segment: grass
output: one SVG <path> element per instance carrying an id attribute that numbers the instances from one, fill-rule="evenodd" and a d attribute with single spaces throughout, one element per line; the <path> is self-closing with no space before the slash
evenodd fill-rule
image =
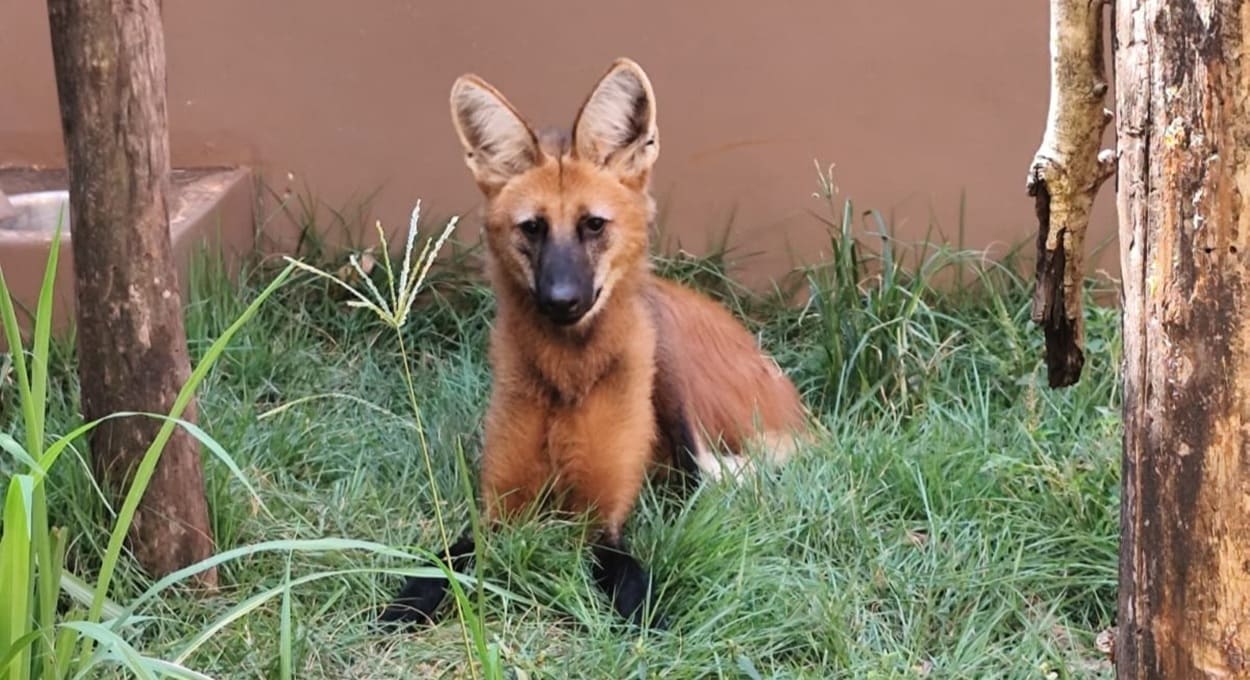
<path id="1" fill-rule="evenodd" d="M 1046 389 L 1040 334 L 1028 322 L 1030 285 L 1008 262 L 982 265 L 945 293 L 932 285 L 934 275 L 965 256 L 939 247 L 909 252 L 888 235 L 864 234 L 860 216 L 825 189 L 831 210 L 829 260 L 792 279 L 808 299 L 795 307 L 749 293 L 731 282 L 725 256 L 660 258 L 661 271 L 710 291 L 741 315 L 799 384 L 829 435 L 778 473 L 737 486 L 705 485 L 686 499 L 649 487 L 631 523 L 631 542 L 658 578 L 672 631 L 643 634 L 620 625 L 589 579 L 577 523 L 538 517 L 490 538 L 478 575 L 498 587 L 475 604 L 503 665 L 519 677 L 944 678 L 1112 677 L 1092 641 L 1115 617 L 1119 435 L 1118 314 L 1106 308 L 1089 309 L 1089 360 L 1081 383 L 1063 392 Z M 263 509 L 225 465 L 206 457 L 207 486 L 216 538 L 222 550 L 269 541 L 347 537 L 410 549 L 432 550 L 442 543 L 433 500 L 453 533 L 468 523 L 480 441 L 479 424 L 491 378 L 484 352 L 493 298 L 454 268 L 435 268 L 400 335 L 375 313 L 347 306 L 323 280 L 302 275 L 275 293 L 217 359 L 199 391 L 199 424 L 231 454 L 264 503 Z M 136 646 L 151 657 L 172 658 L 248 597 L 300 578 L 310 579 L 216 630 L 184 663 L 215 678 L 271 678 L 289 668 L 299 678 L 469 677 L 473 655 L 454 616 L 417 635 L 379 635 L 366 625 L 400 582 L 372 571 L 418 565 L 364 551 L 330 549 L 252 553 L 220 565 L 221 593 L 198 601 L 169 592 L 144 604 Z M 83 575 L 97 574 L 111 523 L 80 463 L 53 469 L 49 485 L 50 523 L 68 527 L 67 568 Z M 191 281 L 186 324 L 195 363 L 272 278 L 268 267 L 256 267 L 237 280 L 206 258 Z M 78 425 L 72 354 L 54 347 L 46 431 L 63 434 Z M 119 593 L 137 594 L 150 584 L 123 559 L 113 577 Z M 427 470 L 405 380 L 405 353 L 431 456 Z M 4 385 L 0 427 L 18 432 L 15 388 Z"/>

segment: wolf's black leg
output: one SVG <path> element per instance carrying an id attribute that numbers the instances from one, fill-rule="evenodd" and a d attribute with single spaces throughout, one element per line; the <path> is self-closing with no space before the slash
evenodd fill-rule
<path id="1" fill-rule="evenodd" d="M 443 601 L 450 586 L 448 579 L 441 577 L 410 577 L 395 598 L 380 615 L 378 621 L 384 624 L 396 624 L 431 623 L 435 621 L 434 612 Z M 450 546 L 446 555 L 453 571 L 463 572 L 471 565 L 474 553 L 474 539 L 471 529 Z"/>
<path id="2" fill-rule="evenodd" d="M 687 493 L 697 485 L 700 473 L 695 457 L 697 449 L 695 429 L 687 414 L 681 393 L 670 374 L 666 371 L 657 369 L 652 399 L 656 420 L 658 439 L 663 458 L 667 458 L 680 477 L 684 489 Z"/>
<path id="3" fill-rule="evenodd" d="M 642 625 L 647 611 L 655 612 L 655 599 L 650 576 L 640 562 L 629 553 L 622 540 L 613 540 L 603 537 L 592 545 L 592 573 L 597 584 L 610 598 L 616 611 L 624 618 L 637 625 Z M 652 613 L 651 628 L 665 629 L 668 625 L 659 615 Z"/>
<path id="4" fill-rule="evenodd" d="M 700 477 L 700 471 L 695 457 L 697 448 L 696 436 L 690 420 L 685 416 L 684 409 L 680 409 L 669 422 L 669 437 L 672 444 L 672 455 L 676 469 L 681 473 L 685 490 L 689 491 L 697 485 Z"/>

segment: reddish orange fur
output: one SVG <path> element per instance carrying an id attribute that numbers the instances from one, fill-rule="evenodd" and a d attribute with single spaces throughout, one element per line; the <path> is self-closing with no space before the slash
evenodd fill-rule
<path id="1" fill-rule="evenodd" d="M 549 482 L 566 499 L 565 508 L 577 512 L 591 509 L 609 536 L 617 539 L 648 474 L 669 461 L 667 452 L 659 451 L 653 391 L 658 367 L 675 393 L 668 396 L 682 404 L 708 442 L 720 439 L 728 451 L 739 454 L 755 434 L 803 433 L 807 418 L 796 389 L 731 313 L 710 298 L 652 274 L 647 260 L 649 227 L 655 211 L 646 185 L 659 142 L 638 139 L 605 157 L 591 158 L 579 125 L 572 140 L 538 137 L 498 92 L 477 78 L 467 76 L 453 93 L 453 112 L 474 173 L 486 197 L 485 230 L 490 275 L 498 310 L 489 350 L 494 379 L 486 421 L 481 493 L 487 518 L 495 521 L 527 505 Z M 596 261 L 597 281 L 604 281 L 604 298 L 585 320 L 570 328 L 551 324 L 537 309 L 528 261 L 517 252 L 523 245 L 516 224 L 520 216 L 541 212 L 549 221 L 551 238 L 569 237 L 587 206 L 611 215 L 607 245 Z M 500 105 L 481 114 L 476 107 L 497 97 Z M 508 155 L 509 166 L 497 160 L 500 148 Z M 649 84 L 638 70 L 645 93 L 651 97 Z M 637 68 L 624 60 L 612 68 Z M 650 123 L 654 128 L 654 102 L 650 103 Z"/>
<path id="2" fill-rule="evenodd" d="M 654 307 L 659 313 L 659 352 L 669 357 L 696 425 L 714 441 L 719 438 L 730 452 L 740 453 L 752 437 L 762 433 L 792 433 L 798 436 L 806 425 L 807 414 L 796 388 L 770 357 L 763 354 L 754 339 L 724 307 L 705 295 L 658 277 L 652 277 Z"/>

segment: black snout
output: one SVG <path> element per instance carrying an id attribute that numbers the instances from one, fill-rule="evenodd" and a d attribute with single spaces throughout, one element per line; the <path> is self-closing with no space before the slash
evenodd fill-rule
<path id="1" fill-rule="evenodd" d="M 575 323 L 582 318 L 594 303 L 593 272 L 589 259 L 583 247 L 577 243 L 548 242 L 542 249 L 538 264 L 536 292 L 538 304 L 542 313 L 555 322 L 562 325 Z"/>
<path id="2" fill-rule="evenodd" d="M 584 302 L 577 287 L 569 282 L 560 282 L 543 291 L 539 300 L 547 313 L 555 316 L 566 317 L 576 316 Z"/>

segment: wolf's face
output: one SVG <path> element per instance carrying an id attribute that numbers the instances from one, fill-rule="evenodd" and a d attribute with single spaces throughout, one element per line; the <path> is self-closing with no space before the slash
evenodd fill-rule
<path id="1" fill-rule="evenodd" d="M 617 60 L 599 82 L 578 112 L 570 140 L 554 134 L 541 139 L 500 93 L 480 78 L 469 75 L 457 80 L 451 92 L 452 117 L 466 154 L 466 161 L 486 199 L 485 233 L 492 264 L 507 284 L 531 296 L 540 312 L 553 323 L 564 327 L 588 323 L 607 302 L 619 281 L 645 271 L 649 226 L 655 206 L 648 192 L 649 174 L 659 152 L 654 97 L 646 74 L 630 60 Z"/>

